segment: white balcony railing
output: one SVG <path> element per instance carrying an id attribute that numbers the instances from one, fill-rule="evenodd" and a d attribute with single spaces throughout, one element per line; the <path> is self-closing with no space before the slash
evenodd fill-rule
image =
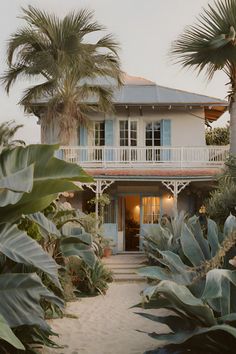
<path id="1" fill-rule="evenodd" d="M 159 168 L 163 167 L 174 168 L 192 168 L 217 167 L 221 167 L 229 154 L 229 146 L 216 146 L 194 147 L 128 147 L 84 146 L 63 146 L 57 153 L 58 157 L 67 161 L 79 164 L 84 167 L 91 168 L 129 168 L 133 167 L 144 168 Z"/>

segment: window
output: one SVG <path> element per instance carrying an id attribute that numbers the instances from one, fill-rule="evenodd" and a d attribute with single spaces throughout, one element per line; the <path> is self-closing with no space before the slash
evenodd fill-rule
<path id="1" fill-rule="evenodd" d="M 160 126 L 160 122 L 156 121 L 155 122 L 151 122 L 146 124 L 146 134 L 145 139 L 146 147 L 151 147 L 146 149 L 146 160 L 149 161 L 156 161 L 160 160 L 160 151 L 158 148 L 154 149 L 155 147 L 159 147 L 161 145 Z"/>
<path id="2" fill-rule="evenodd" d="M 101 161 L 102 159 L 103 151 L 100 147 L 105 145 L 105 123 L 104 121 L 94 122 L 94 145 L 98 147 L 99 148 L 95 148 L 93 152 L 93 159 L 96 161 Z"/>
<path id="3" fill-rule="evenodd" d="M 104 121 L 99 121 L 101 122 L 95 122 L 94 125 L 94 145 L 97 146 L 104 146 L 105 144 L 105 125 Z"/>
<path id="4" fill-rule="evenodd" d="M 143 220 L 143 224 L 155 224 L 159 222 L 160 214 L 160 198 L 158 197 L 153 197 L 149 196 L 151 197 L 143 197 L 142 200 L 142 204 Z"/>
<path id="5" fill-rule="evenodd" d="M 122 120 L 121 122 L 120 120 L 120 146 L 137 146 L 137 121 L 126 120 Z"/>
<path id="6" fill-rule="evenodd" d="M 112 224 L 116 223 L 116 213 L 115 200 L 112 199 L 109 204 L 104 207 L 104 223 L 112 223 Z"/>
<path id="7" fill-rule="evenodd" d="M 123 147 L 136 147 L 137 145 L 137 121 L 127 120 L 121 120 L 120 123 L 120 146 Z M 123 161 L 137 160 L 137 153 L 136 149 L 122 149 L 120 158 L 122 162 Z"/>

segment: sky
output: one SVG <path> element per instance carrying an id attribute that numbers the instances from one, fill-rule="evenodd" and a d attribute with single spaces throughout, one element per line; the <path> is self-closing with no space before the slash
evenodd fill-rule
<path id="1" fill-rule="evenodd" d="M 211 82 L 207 82 L 203 74 L 199 76 L 192 70 L 183 69 L 178 65 L 173 63 L 170 58 L 169 52 L 171 44 L 187 25 L 193 24 L 202 8 L 207 6 L 210 0 L 79 0 L 1 0 L 0 5 L 0 76 L 6 68 L 6 54 L 7 42 L 11 34 L 24 25 L 24 21 L 18 17 L 22 14 L 21 8 L 30 5 L 34 6 L 62 17 L 68 12 L 85 8 L 94 10 L 96 20 L 107 28 L 108 32 L 114 34 L 121 47 L 120 54 L 123 70 L 131 75 L 138 76 L 154 81 L 160 85 L 176 88 L 225 99 L 227 95 L 227 77 L 219 71 Z M 17 137 L 22 139 L 29 143 L 40 143 L 40 131 L 36 116 L 26 116 L 18 103 L 23 92 L 30 84 L 19 80 L 14 86 L 7 97 L 3 87 L 0 87 L 0 122 L 12 120 L 25 126 L 18 131 Z M 224 126 L 229 118 L 227 112 L 214 125 Z"/>

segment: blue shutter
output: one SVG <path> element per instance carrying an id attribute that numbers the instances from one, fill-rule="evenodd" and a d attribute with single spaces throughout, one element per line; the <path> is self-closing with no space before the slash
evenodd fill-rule
<path id="1" fill-rule="evenodd" d="M 87 127 L 81 125 L 80 128 L 80 146 L 87 146 L 88 140 L 88 136 Z M 80 154 L 81 160 L 82 161 L 87 161 L 87 150 L 86 148 L 81 150 L 81 156 Z"/>
<path id="2" fill-rule="evenodd" d="M 167 119 L 165 119 L 161 121 L 161 145 L 166 147 L 171 146 L 171 120 Z M 161 160 L 170 160 L 171 158 L 170 150 L 166 149 L 168 150 L 164 150 L 161 155 Z"/>
<path id="3" fill-rule="evenodd" d="M 88 141 L 87 137 L 88 139 L 87 128 L 84 126 L 80 126 L 80 146 L 87 146 L 87 139 Z"/>
<path id="4" fill-rule="evenodd" d="M 114 143 L 114 133 L 113 124 L 113 120 L 105 120 L 105 139 L 106 153 L 105 155 L 106 161 L 113 161 L 114 159 L 113 149 L 109 149 L 109 147 L 112 147 Z"/>

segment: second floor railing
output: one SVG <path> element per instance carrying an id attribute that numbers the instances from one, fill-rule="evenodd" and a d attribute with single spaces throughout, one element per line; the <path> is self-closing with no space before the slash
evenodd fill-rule
<path id="1" fill-rule="evenodd" d="M 229 146 L 215 146 L 193 147 L 166 147 L 162 146 L 158 147 L 122 147 L 90 146 L 64 146 L 59 150 L 57 155 L 58 157 L 67 161 L 79 164 L 84 167 L 93 168 L 97 168 L 101 167 L 108 168 L 129 167 L 150 168 L 159 166 L 160 167 L 171 167 L 175 168 L 186 167 L 197 168 L 211 166 L 223 166 L 224 162 L 229 154 Z"/>

